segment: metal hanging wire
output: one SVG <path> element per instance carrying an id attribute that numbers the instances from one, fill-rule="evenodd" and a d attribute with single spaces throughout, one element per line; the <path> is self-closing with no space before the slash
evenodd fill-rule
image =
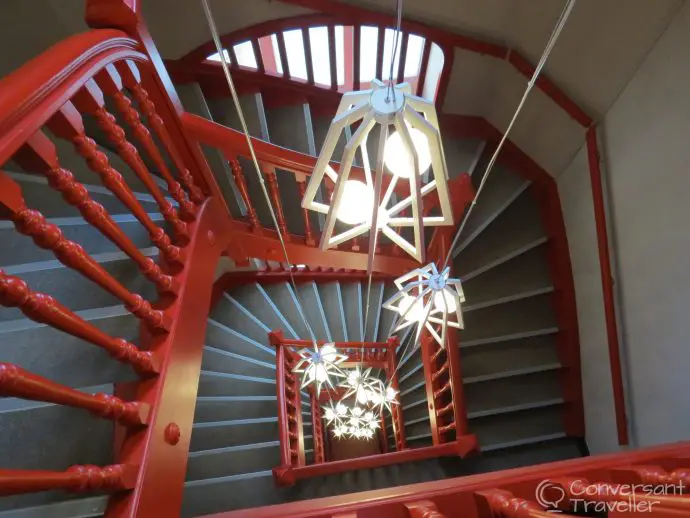
<path id="1" fill-rule="evenodd" d="M 228 57 L 223 49 L 213 16 L 207 0 L 201 0 L 202 5 L 216 49 L 218 53 L 223 71 L 230 90 L 231 94 L 243 131 L 263 194 L 270 212 L 274 228 L 278 236 L 285 260 L 288 265 L 288 271 L 295 297 L 296 305 L 301 318 L 313 342 L 317 342 L 314 332 L 307 319 L 299 298 L 299 294 L 292 270 L 293 266 L 289 258 L 284 238 L 280 230 L 277 219 L 261 170 L 248 129 L 235 86 L 229 68 Z"/>
<path id="2" fill-rule="evenodd" d="M 550 36 L 540 59 L 528 83 L 525 91 L 512 117 L 510 122 L 496 148 L 486 168 L 474 197 L 470 206 L 466 212 L 462 221 L 456 233 L 444 262 L 443 269 L 447 266 L 453 251 L 456 245 L 470 215 L 476 204 L 478 198 L 485 185 L 489 175 L 506 140 L 520 113 L 544 66 L 554 47 L 556 42 L 566 23 L 577 0 L 568 0 L 562 11 L 554 28 Z M 418 339 L 409 340 L 399 358 L 404 358 L 409 346 L 413 344 L 413 351 L 418 347 Z M 398 362 L 394 374 L 398 371 L 400 364 Z"/>
<path id="3" fill-rule="evenodd" d="M 499 154 L 509 135 L 516 121 L 518 116 L 526 102 L 527 98 L 534 86 L 565 24 L 568 19 L 575 4 L 576 0 L 568 0 L 562 11 L 556 24 L 550 36 L 544 51 L 528 83 L 525 91 L 510 122 L 496 148 L 486 168 L 474 197 L 469 208 L 466 212 L 452 242 L 444 262 L 443 269 L 447 266 L 449 261 L 461 235 L 482 191 L 491 172 L 495 164 Z"/>

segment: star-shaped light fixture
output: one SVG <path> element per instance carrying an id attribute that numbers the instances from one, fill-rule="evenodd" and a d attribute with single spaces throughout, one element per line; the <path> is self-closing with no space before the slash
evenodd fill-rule
<path id="1" fill-rule="evenodd" d="M 450 270 L 448 266 L 439 273 L 436 264 L 432 263 L 424 267 L 416 269 L 396 279 L 395 283 L 399 291 L 384 303 L 383 307 L 396 312 L 399 316 L 394 332 L 416 324 L 417 328 L 415 342 L 419 339 L 422 329 L 426 328 L 441 347 L 445 347 L 445 335 L 448 327 L 463 329 L 464 325 L 461 308 L 461 304 L 465 302 L 465 296 L 459 279 L 449 278 Z"/>
<path id="2" fill-rule="evenodd" d="M 338 367 L 347 359 L 347 355 L 339 354 L 333 343 L 326 343 L 320 349 L 315 341 L 314 344 L 314 349 L 301 349 L 299 352 L 300 359 L 293 369 L 293 373 L 302 373 L 301 389 L 312 383 L 316 383 L 316 388 L 317 394 L 321 392 L 321 388 L 324 383 L 333 390 L 334 386 L 332 377 L 344 377 L 342 370 Z"/>
<path id="3" fill-rule="evenodd" d="M 322 251 L 369 232 L 369 272 L 373 264 L 373 252 L 379 231 L 420 262 L 424 261 L 424 226 L 438 226 L 454 224 L 447 183 L 448 174 L 435 106 L 431 102 L 413 95 L 410 84 L 404 83 L 391 87 L 375 79 L 370 90 L 345 93 L 330 127 L 302 201 L 302 207 L 327 215 L 320 243 Z M 360 123 L 346 144 L 337 172 L 331 165 L 336 146 L 346 127 Z M 372 168 L 367 149 L 367 138 L 377 125 L 379 129 L 376 161 Z M 351 175 L 351 170 L 358 150 L 364 171 L 360 176 Z M 332 198 L 321 203 L 317 198 L 323 183 L 328 191 L 333 185 Z M 401 180 L 408 183 L 407 194 L 400 199 L 395 198 L 396 187 Z M 392 228 L 412 228 L 412 243 Z M 433 210 L 431 204 L 423 205 L 423 198 L 436 192 Z M 431 167 L 431 180 L 422 185 L 422 176 Z M 402 212 L 411 207 L 411 216 L 403 216 Z M 336 231 L 336 221 L 342 223 Z"/>

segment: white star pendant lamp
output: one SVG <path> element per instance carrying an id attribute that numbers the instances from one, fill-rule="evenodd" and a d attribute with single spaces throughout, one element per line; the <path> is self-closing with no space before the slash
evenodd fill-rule
<path id="1" fill-rule="evenodd" d="M 424 267 L 416 269 L 396 279 L 395 283 L 399 291 L 384 303 L 382 307 L 396 312 L 399 316 L 394 332 L 398 331 L 412 325 L 417 325 L 415 344 L 424 327 L 441 347 L 445 347 L 446 332 L 448 327 L 463 329 L 464 325 L 461 306 L 465 301 L 464 293 L 459 279 L 449 278 L 450 272 L 449 266 L 445 268 L 439 273 L 436 264 L 432 263 Z"/>
<path id="2" fill-rule="evenodd" d="M 440 226 L 454 224 L 447 184 L 448 175 L 435 106 L 424 99 L 412 95 L 410 84 L 404 83 L 391 88 L 375 79 L 370 90 L 345 93 L 330 127 L 302 201 L 302 207 L 327 214 L 319 248 L 326 250 L 346 241 L 369 232 L 369 270 L 371 270 L 378 231 L 418 261 L 424 262 L 424 226 Z M 380 128 L 376 161 L 373 168 L 367 150 L 367 139 L 377 124 Z M 336 145 L 345 129 L 356 123 L 360 124 L 346 144 L 342 157 L 333 157 Z M 332 198 L 325 203 L 317 201 L 319 187 L 328 180 L 334 184 Z M 428 205 L 426 212 L 423 204 L 424 198 L 436 191 L 439 209 L 434 216 Z M 396 200 L 394 196 L 399 181 L 409 183 L 409 190 L 404 198 Z M 358 176 L 351 175 L 353 162 L 359 150 L 364 172 Z M 396 232 L 393 228 L 413 228 L 412 243 Z M 431 167 L 430 181 L 422 185 L 423 175 Z M 334 158 L 340 162 L 337 172 L 330 164 Z M 411 216 L 402 216 L 402 211 L 411 208 Z M 341 230 L 336 230 L 336 221 L 342 222 Z"/>
<path id="3" fill-rule="evenodd" d="M 325 344 L 320 348 L 314 342 L 314 349 L 301 349 L 299 352 L 300 359 L 294 367 L 292 372 L 302 374 L 301 390 L 312 383 L 316 383 L 316 394 L 320 393 L 324 382 L 329 388 L 334 389 L 333 377 L 342 377 L 345 375 L 339 367 L 347 358 L 347 356 L 340 354 L 332 343 Z"/>

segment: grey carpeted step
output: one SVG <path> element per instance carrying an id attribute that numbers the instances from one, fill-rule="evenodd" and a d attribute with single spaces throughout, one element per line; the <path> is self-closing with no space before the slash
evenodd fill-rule
<path id="1" fill-rule="evenodd" d="M 345 314 L 341 284 L 337 282 L 329 282 L 318 285 L 319 292 L 328 323 L 332 339 L 337 342 L 348 341 L 350 340 Z"/>
<path id="2" fill-rule="evenodd" d="M 119 381 L 126 381 L 138 379 L 132 368 L 113 359 L 103 350 L 82 340 L 44 325 L 36 323 L 28 319 L 0 322 L 0 340 L 3 344 L 3 361 L 14 363 L 31 372 L 48 378 L 55 382 L 74 387 L 97 385 Z M 121 305 L 78 312 L 83 319 L 111 336 L 119 337 L 138 345 L 140 320 L 129 314 Z"/>
<path id="3" fill-rule="evenodd" d="M 241 419 L 272 418 L 277 415 L 277 406 L 276 397 L 268 395 L 264 396 L 240 395 L 233 396 L 206 396 L 198 397 L 195 409 L 194 423 L 226 421 Z"/>
<path id="4" fill-rule="evenodd" d="M 217 421 L 202 423 L 194 423 L 190 451 L 200 451 L 259 442 L 267 442 L 275 440 L 278 436 L 277 416 L 261 418 L 245 418 L 226 421 Z"/>
<path id="5" fill-rule="evenodd" d="M 359 341 L 363 339 L 364 331 L 364 322 L 362 288 L 361 282 L 340 282 L 344 309 L 347 332 L 350 341 Z"/>
<path id="6" fill-rule="evenodd" d="M 202 359 L 202 369 L 227 374 L 235 374 L 258 377 L 266 377 L 275 379 L 275 362 L 267 362 L 238 354 L 237 353 L 210 346 L 205 346 Z"/>
<path id="7" fill-rule="evenodd" d="M 56 260 L 18 265 L 4 269 L 5 273 L 20 276 L 29 286 L 31 290 L 52 296 L 61 303 L 73 311 L 78 311 L 116 305 L 122 302 L 117 298 L 76 270 L 64 266 Z M 96 254 L 92 256 L 104 270 L 131 292 L 141 295 L 145 299 L 154 302 L 158 297 L 155 285 L 143 276 L 136 263 L 122 253 L 114 253 Z M 20 319 L 23 315 L 19 309 L 0 308 L 0 321 Z M 158 255 L 158 249 L 141 250 L 143 254 L 156 259 Z"/>
<path id="8" fill-rule="evenodd" d="M 191 452 L 188 459 L 186 480 L 197 480 L 222 477 L 272 469 L 280 464 L 279 441 L 273 441 L 220 448 L 216 449 Z"/>
<path id="9" fill-rule="evenodd" d="M 261 377 L 236 374 L 223 373 L 211 371 L 202 371 L 200 376 L 198 394 L 200 396 L 212 396 L 235 395 L 247 394 L 258 395 L 275 395 L 275 375 Z"/>

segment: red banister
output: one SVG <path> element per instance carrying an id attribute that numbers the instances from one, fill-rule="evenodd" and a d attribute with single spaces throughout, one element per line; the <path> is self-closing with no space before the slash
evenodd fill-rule
<path id="1" fill-rule="evenodd" d="M 137 467 L 125 464 L 119 464 L 102 468 L 95 466 L 72 466 L 66 472 L 19 470 L 0 470 L 0 495 L 10 495 L 55 490 L 62 490 L 76 492 L 92 492 L 96 491 L 112 493 L 133 488 L 136 480 L 137 472 Z"/>
<path id="2" fill-rule="evenodd" d="M 281 467 L 286 467 L 291 465 L 290 445 L 288 434 L 288 413 L 286 397 L 285 374 L 285 362 L 286 364 L 285 348 L 280 345 L 276 345 L 276 393 L 278 405 L 278 431 L 280 438 L 280 459 Z"/>
<path id="3" fill-rule="evenodd" d="M 148 424 L 150 408 L 146 403 L 136 402 L 126 402 L 114 396 L 103 394 L 92 395 L 75 390 L 24 370 L 17 366 L 9 363 L 0 363 L 0 395 L 6 397 L 15 397 L 58 404 L 80 408 L 107 419 L 114 420 L 125 426 L 140 426 Z"/>
<path id="4" fill-rule="evenodd" d="M 618 441 L 620 445 L 627 445 L 629 441 L 622 370 L 614 293 L 614 282 L 611 269 L 611 260 L 609 250 L 609 240 L 607 228 L 606 213 L 602 184 L 596 128 L 593 126 L 588 129 L 586 136 L 586 142 L 595 220 L 604 308 L 610 367 Z"/>

